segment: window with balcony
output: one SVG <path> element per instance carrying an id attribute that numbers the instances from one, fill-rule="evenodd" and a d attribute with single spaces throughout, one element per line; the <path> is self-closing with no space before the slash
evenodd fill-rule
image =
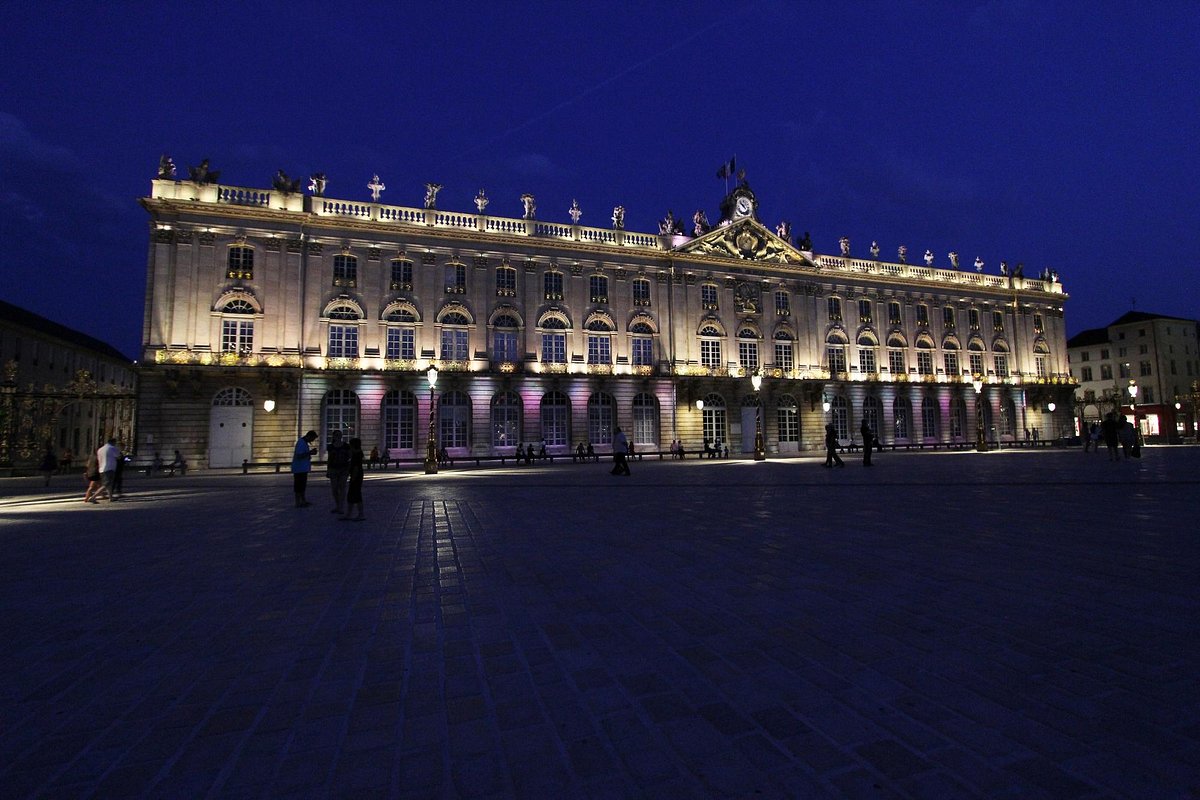
<path id="1" fill-rule="evenodd" d="M 898 375 L 905 374 L 906 371 L 904 350 L 900 348 L 888 348 L 889 371 L 894 375 Z"/>
<path id="2" fill-rule="evenodd" d="M 1008 355 L 1003 353 L 996 353 L 993 357 L 995 373 L 998 377 L 1005 378 L 1009 376 L 1009 370 Z"/>
<path id="3" fill-rule="evenodd" d="M 334 255 L 333 262 L 333 286 L 344 288 L 355 288 L 357 284 L 357 257 L 346 254 Z"/>
<path id="4" fill-rule="evenodd" d="M 329 325 L 327 356 L 331 358 L 353 358 L 358 356 L 358 325 L 353 326 L 338 324 Z"/>
<path id="5" fill-rule="evenodd" d="M 593 275 L 589 277 L 590 302 L 594 304 L 607 304 L 609 300 L 608 295 L 608 277 L 601 275 Z"/>
<path id="6" fill-rule="evenodd" d="M 391 291 L 404 291 L 411 292 L 413 289 L 413 262 L 406 259 L 397 258 L 390 261 L 390 280 L 389 287 Z"/>
<path id="7" fill-rule="evenodd" d="M 233 246 L 229 248 L 227 266 L 227 279 L 253 280 L 254 252 L 253 248 L 246 246 Z"/>
<path id="8" fill-rule="evenodd" d="M 495 273 L 496 295 L 502 297 L 516 297 L 516 269 L 510 266 L 502 265 L 497 268 Z"/>
<path id="9" fill-rule="evenodd" d="M 385 352 L 385 358 L 391 360 L 412 360 L 416 358 L 415 347 L 415 330 L 408 326 L 390 326 L 386 329 Z"/>
<path id="10" fill-rule="evenodd" d="M 632 281 L 632 297 L 634 306 L 643 307 L 649 307 L 651 303 L 650 298 L 650 281 L 643 278 L 637 278 Z"/>
<path id="11" fill-rule="evenodd" d="M 917 352 L 917 362 L 918 373 L 922 375 L 934 375 L 933 356 L 932 350 L 919 348 Z"/>
<path id="12" fill-rule="evenodd" d="M 235 353 L 241 355 L 250 354 L 253 350 L 254 322 L 250 320 L 223 319 L 222 324 L 222 330 L 221 349 L 223 353 Z"/>
<path id="13" fill-rule="evenodd" d="M 469 360 L 469 332 L 466 328 L 454 327 L 444 327 L 441 332 L 440 353 L 441 360 L 446 361 L 463 362 Z"/>
<path id="14" fill-rule="evenodd" d="M 958 354 L 956 351 L 944 351 L 944 368 L 946 376 L 956 376 L 960 374 Z"/>

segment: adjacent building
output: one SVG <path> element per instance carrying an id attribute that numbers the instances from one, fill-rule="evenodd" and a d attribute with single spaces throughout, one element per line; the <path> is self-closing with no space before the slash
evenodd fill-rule
<path id="1" fill-rule="evenodd" d="M 565 212 L 570 222 L 542 221 L 532 194 L 511 201 L 519 216 L 495 216 L 481 190 L 472 212 L 437 209 L 437 184 L 427 185 L 423 208 L 383 204 L 381 180 L 370 182 L 371 201 L 325 197 L 323 176 L 315 176 L 306 195 L 295 182 L 252 188 L 219 184 L 202 167 L 180 182 L 167 160 L 142 204 L 151 222 L 138 435 L 201 466 L 236 466 L 244 460 L 287 460 L 298 432 L 342 430 L 395 457 L 422 457 L 429 430 L 450 456 L 508 454 L 524 442 L 562 454 L 585 442 L 606 453 L 619 425 L 641 451 L 667 450 L 675 440 L 693 451 L 715 442 L 735 453 L 750 452 L 760 429 L 769 455 L 821 448 L 827 422 L 843 442 L 855 441 L 863 417 L 885 443 L 906 446 L 974 443 L 978 423 L 990 438 L 1006 442 L 1033 430 L 1052 437 L 1071 427 L 1071 393 L 1063 319 L 1064 292 L 1056 276 L 992 275 L 950 263 L 923 265 L 852 254 L 846 239 L 836 255 L 819 254 L 807 239 L 794 244 L 785 224 L 769 229 L 758 217 L 758 199 L 743 178 L 721 201 L 714 225 L 701 210 L 686 227 L 668 214 L 657 233 L 626 231 L 620 206 L 604 227 L 583 226 L 577 204 Z M 431 365 L 439 371 L 435 387 L 426 378 Z"/>
<path id="2" fill-rule="evenodd" d="M 0 363 L 4 370 L 0 386 L 0 470 L 36 468 L 48 446 L 60 458 L 81 466 L 88 452 L 96 449 L 100 442 L 114 436 L 127 450 L 132 444 L 137 381 L 136 365 L 111 345 L 9 303 L 0 300 Z"/>
<path id="3" fill-rule="evenodd" d="M 1067 343 L 1071 374 L 1078 382 L 1076 397 L 1077 416 L 1081 425 L 1088 426 L 1109 411 L 1117 411 L 1136 423 L 1148 441 L 1178 441 L 1196 436 L 1196 395 L 1200 388 L 1200 351 L 1197 340 L 1200 324 L 1193 320 L 1131 310 L 1105 327 L 1085 330 L 1072 337 Z"/>

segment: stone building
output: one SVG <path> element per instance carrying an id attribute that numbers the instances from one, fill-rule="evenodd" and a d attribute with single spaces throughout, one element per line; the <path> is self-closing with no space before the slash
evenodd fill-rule
<path id="1" fill-rule="evenodd" d="M 1137 424 L 1147 441 L 1178 441 L 1196 436 L 1196 408 L 1200 377 L 1199 323 L 1195 320 L 1131 310 L 1105 327 L 1085 330 L 1072 337 L 1067 343 L 1071 374 L 1078 383 L 1075 400 L 1077 415 L 1082 427 L 1097 422 L 1107 411 L 1117 411 Z M 1130 387 L 1136 387 L 1136 395 L 1130 393 Z"/>
<path id="2" fill-rule="evenodd" d="M 81 466 L 89 450 L 95 450 L 100 442 L 114 436 L 125 449 L 132 445 L 137 376 L 134 364 L 111 345 L 16 306 L 0 300 L 0 365 L 4 365 L 0 388 L 0 470 L 37 468 L 48 445 L 60 459 L 69 452 L 73 465 Z"/>
<path id="3" fill-rule="evenodd" d="M 734 453 L 750 452 L 760 424 L 768 455 L 821 448 L 827 421 L 845 443 L 854 440 L 864 415 L 887 445 L 942 445 L 974 441 L 976 411 L 991 437 L 1009 441 L 1031 426 L 1050 434 L 1071 423 L 1061 284 L 1056 276 L 988 275 L 952 264 L 919 266 L 851 255 L 848 239 L 837 256 L 814 253 L 807 235 L 795 245 L 784 223 L 772 231 L 758 219 L 758 200 L 743 178 L 722 201 L 715 225 L 699 210 L 688 227 L 668 214 L 655 234 L 624 230 L 624 209 L 613 209 L 611 227 L 583 227 L 577 203 L 565 223 L 540 220 L 533 194 L 511 199 L 520 217 L 493 216 L 481 190 L 473 212 L 436 209 L 437 184 L 427 184 L 423 208 L 380 203 L 381 180 L 370 182 L 371 201 L 325 198 L 323 176 L 314 176 L 307 194 L 284 179 L 268 190 L 223 185 L 194 170 L 190 181 L 173 180 L 173 169 L 154 181 L 142 204 L 151 218 L 139 431 L 169 449 L 178 446 L 195 465 L 230 466 L 248 460 L 286 460 L 299 432 L 341 429 L 396 457 L 421 457 L 426 447 L 428 419 L 449 456 L 508 454 L 524 442 L 561 454 L 584 442 L 608 453 L 614 428 L 621 425 L 640 451 L 666 450 L 677 439 L 691 452 L 717 441 Z M 432 389 L 425 372 L 433 364 L 440 376 Z M 1056 419 L 1047 403 L 1066 396 Z M 983 380 L 978 403 L 971 374 Z"/>

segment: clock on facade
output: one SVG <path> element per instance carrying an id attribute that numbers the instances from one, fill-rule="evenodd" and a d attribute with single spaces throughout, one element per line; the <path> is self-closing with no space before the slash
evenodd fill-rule
<path id="1" fill-rule="evenodd" d="M 735 212 L 734 217 L 739 219 L 751 216 L 753 212 L 753 204 L 750 198 L 746 196 L 739 196 L 735 202 Z"/>

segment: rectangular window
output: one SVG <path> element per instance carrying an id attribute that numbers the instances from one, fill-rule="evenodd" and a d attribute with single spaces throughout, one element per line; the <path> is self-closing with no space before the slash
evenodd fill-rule
<path id="1" fill-rule="evenodd" d="M 717 369 L 722 366 L 721 353 L 721 344 L 719 340 L 706 340 L 700 341 L 701 363 L 702 366 L 709 369 Z"/>
<path id="2" fill-rule="evenodd" d="M 877 372 L 876 354 L 874 348 L 859 348 L 859 366 L 860 372 L 867 374 L 872 374 Z"/>
<path id="3" fill-rule="evenodd" d="M 228 256 L 228 265 L 227 276 L 230 279 L 253 280 L 253 262 L 254 250 L 249 247 L 234 246 L 230 248 Z"/>
<path id="4" fill-rule="evenodd" d="M 899 302 L 892 301 L 888 303 L 888 318 L 889 324 L 895 326 L 901 324 L 901 306 Z"/>
<path id="5" fill-rule="evenodd" d="M 1080 355 L 1080 362 L 1088 362 L 1090 359 L 1090 353 L 1084 350 Z"/>
<path id="6" fill-rule="evenodd" d="M 970 330 L 979 330 L 980 325 L 979 318 L 979 311 L 973 308 L 968 311 Z"/>
<path id="7" fill-rule="evenodd" d="M 355 288 L 357 284 L 357 260 L 354 256 L 342 254 L 334 256 L 333 263 L 334 276 L 333 283 L 334 287 Z"/>
<path id="8" fill-rule="evenodd" d="M 391 271 L 390 290 L 395 291 L 412 291 L 413 285 L 413 265 L 411 261 L 400 259 L 395 259 L 391 261 Z"/>
<path id="9" fill-rule="evenodd" d="M 1148 344 L 1139 344 L 1139 354 L 1143 355 L 1148 354 Z"/>
<path id="10" fill-rule="evenodd" d="M 468 349 L 469 333 L 466 329 L 443 329 L 441 336 L 441 351 L 440 359 L 448 361 L 466 361 L 469 357 Z"/>
<path id="11" fill-rule="evenodd" d="M 757 370 L 759 365 L 758 358 L 758 346 L 756 342 L 750 341 L 741 341 L 738 343 L 739 351 L 739 362 L 741 367 L 749 372 L 753 372 Z"/>
<path id="12" fill-rule="evenodd" d="M 1100 360 L 1109 360 L 1109 350 L 1106 348 L 1100 350 Z"/>
<path id="13" fill-rule="evenodd" d="M 1130 377 L 1130 368 L 1129 364 L 1124 363 L 1119 366 L 1119 378 L 1125 379 Z"/>
<path id="14" fill-rule="evenodd" d="M 1081 370 L 1081 381 L 1089 382 L 1093 380 L 1093 371 L 1091 367 L 1083 367 Z M 1038 377 L 1043 377 L 1044 361 L 1039 357 L 1038 361 L 1039 363 Z"/>
<path id="15" fill-rule="evenodd" d="M 858 302 L 858 310 L 859 322 L 862 324 L 869 324 L 872 320 L 872 305 L 870 300 L 866 299 L 860 299 Z"/>
<path id="16" fill-rule="evenodd" d="M 650 306 L 650 281 L 645 279 L 635 279 L 632 284 L 633 296 L 633 302 L 635 306 L 646 307 Z"/>
<path id="17" fill-rule="evenodd" d="M 547 363 L 566 363 L 566 359 L 565 344 L 566 338 L 565 334 L 557 333 L 542 333 L 542 350 L 541 361 Z"/>
<path id="18" fill-rule="evenodd" d="M 415 329 L 409 328 L 388 327 L 386 335 L 385 358 L 390 360 L 415 359 Z"/>
<path id="19" fill-rule="evenodd" d="M 846 355 L 844 346 L 828 346 L 827 351 L 828 364 L 831 374 L 845 373 L 847 371 L 846 364 Z"/>
<path id="20" fill-rule="evenodd" d="M 589 278 L 590 296 L 590 302 L 594 304 L 608 304 L 608 281 L 607 277 L 599 275 L 594 275 Z"/>
<path id="21" fill-rule="evenodd" d="M 708 310 L 718 310 L 718 300 L 717 287 L 712 284 L 705 284 L 701 286 L 701 304 L 703 309 Z"/>
<path id="22" fill-rule="evenodd" d="M 995 374 L 1000 377 L 1009 377 L 1008 359 L 1006 354 L 994 354 L 994 360 Z"/>
<path id="23" fill-rule="evenodd" d="M 930 375 L 934 374 L 933 359 L 933 353 L 929 350 L 918 350 L 917 354 L 918 362 L 918 373 L 924 375 Z"/>
<path id="24" fill-rule="evenodd" d="M 999 333 L 1004 332 L 1004 319 L 1002 311 L 992 311 L 992 324 L 994 332 Z"/>
<path id="25" fill-rule="evenodd" d="M 793 348 L 791 341 L 776 341 L 775 346 L 775 366 L 780 369 L 786 372 L 790 372 L 794 369 Z"/>
<path id="26" fill-rule="evenodd" d="M 1143 389 L 1143 400 L 1145 403 L 1152 404 L 1155 402 L 1154 389 L 1150 386 L 1145 386 Z"/>
<path id="27" fill-rule="evenodd" d="M 452 263 L 446 265 L 444 270 L 445 282 L 445 294 L 465 294 L 466 290 L 466 265 Z"/>
<path id="28" fill-rule="evenodd" d="M 944 353 L 944 367 L 946 376 L 956 376 L 960 374 L 959 362 L 957 352 L 948 351 Z"/>
<path id="29" fill-rule="evenodd" d="M 1039 313 L 1034 313 L 1033 318 L 1034 332 L 1040 334 L 1044 333 L 1044 323 L 1043 316 Z"/>
<path id="30" fill-rule="evenodd" d="M 1113 380 L 1113 372 L 1111 364 L 1102 364 L 1100 368 L 1100 374 L 1101 380 Z"/>
<path id="31" fill-rule="evenodd" d="M 560 272 L 548 272 L 544 274 L 544 300 L 563 300 L 563 274 Z"/>
<path id="32" fill-rule="evenodd" d="M 607 365 L 612 363 L 611 356 L 611 337 L 607 336 L 589 335 L 587 343 L 588 348 L 587 359 L 587 364 L 598 365 Z"/>
<path id="33" fill-rule="evenodd" d="M 358 326 L 330 325 L 327 355 L 331 358 L 353 358 L 358 356 Z"/>
<path id="34" fill-rule="evenodd" d="M 915 310 L 916 316 L 916 321 L 919 326 L 928 327 L 929 323 L 929 313 L 928 306 L 924 305 L 917 305 Z"/>
<path id="35" fill-rule="evenodd" d="M 222 324 L 222 352 L 229 353 L 247 354 L 253 352 L 253 329 L 255 324 L 251 321 L 233 320 L 225 319 Z"/>
<path id="36" fill-rule="evenodd" d="M 636 336 L 632 338 L 631 347 L 631 362 L 633 366 L 653 366 L 653 341 L 651 337 Z"/>
<path id="37" fill-rule="evenodd" d="M 828 316 L 831 321 L 838 321 L 842 320 L 841 302 L 839 298 L 835 297 L 829 297 L 827 303 Z"/>
<path id="38" fill-rule="evenodd" d="M 891 348 L 888 350 L 889 370 L 893 375 L 905 374 L 905 361 L 903 349 Z"/>
<path id="39" fill-rule="evenodd" d="M 777 316 L 785 317 L 790 315 L 790 301 L 788 293 L 784 291 L 776 291 L 774 295 L 775 311 Z"/>
<path id="40" fill-rule="evenodd" d="M 799 415 L 795 406 L 784 406 L 778 408 L 777 415 L 779 442 L 799 442 Z"/>
<path id="41" fill-rule="evenodd" d="M 493 360 L 500 362 L 514 362 L 518 361 L 517 346 L 517 332 L 510 330 L 498 330 L 493 332 Z"/>
<path id="42" fill-rule="evenodd" d="M 1151 361 L 1140 361 L 1139 364 L 1140 376 L 1148 376 L 1152 374 L 1151 369 Z"/>
<path id="43" fill-rule="evenodd" d="M 948 330 L 952 330 L 956 327 L 955 316 L 955 310 L 951 307 L 948 306 L 943 308 L 943 321 L 944 327 Z"/>
<path id="44" fill-rule="evenodd" d="M 982 376 L 984 374 L 983 363 L 983 355 L 980 353 L 973 352 L 969 354 L 969 370 L 972 375 L 978 375 Z"/>
<path id="45" fill-rule="evenodd" d="M 508 297 L 515 297 L 516 293 L 516 270 L 510 267 L 499 267 L 496 271 L 496 292 L 497 296 Z"/>

